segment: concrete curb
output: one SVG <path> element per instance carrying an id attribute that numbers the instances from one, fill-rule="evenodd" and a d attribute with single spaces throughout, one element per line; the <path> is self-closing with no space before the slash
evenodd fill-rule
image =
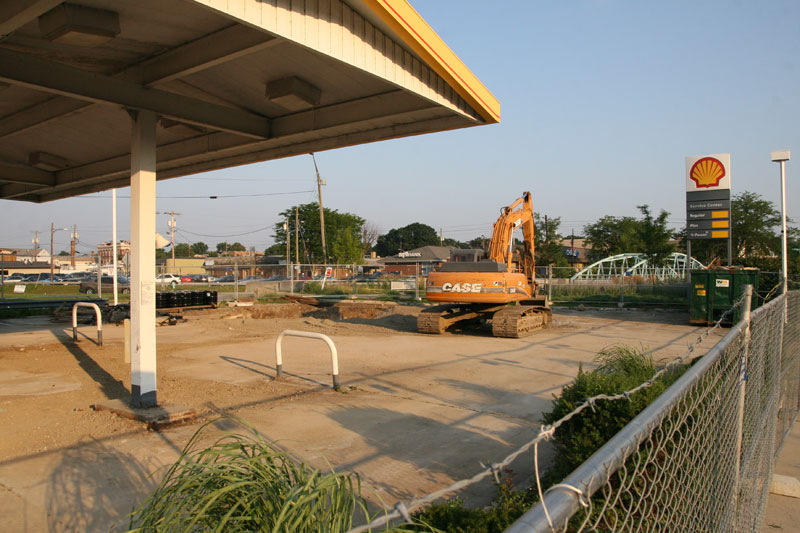
<path id="1" fill-rule="evenodd" d="M 791 497 L 800 499 L 800 480 L 793 477 L 776 474 L 773 477 L 769 493 L 778 495 Z"/>

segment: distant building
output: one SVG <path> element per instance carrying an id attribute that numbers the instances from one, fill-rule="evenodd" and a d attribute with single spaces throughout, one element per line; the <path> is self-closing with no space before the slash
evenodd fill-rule
<path id="1" fill-rule="evenodd" d="M 395 256 L 387 257 L 377 261 L 384 265 L 384 270 L 388 273 L 406 276 L 416 275 L 417 271 L 417 265 L 419 265 L 419 274 L 424 277 L 430 272 L 439 267 L 445 262 L 449 261 L 452 253 L 455 248 L 439 246 L 426 246 L 412 250 L 401 252 Z"/>
<path id="2" fill-rule="evenodd" d="M 63 257 L 64 260 L 61 265 L 60 271 L 61 273 L 84 272 L 96 270 L 96 266 L 93 255 L 75 255 L 74 260 L 75 264 L 74 269 L 71 265 L 73 258 Z"/>
<path id="3" fill-rule="evenodd" d="M 37 249 L 10 249 L 10 252 L 15 255 L 15 260 L 24 263 L 44 262 L 49 263 L 50 261 L 50 254 L 45 248 L 39 248 Z"/>
<path id="4" fill-rule="evenodd" d="M 156 264 L 158 273 L 168 273 L 180 275 L 184 275 L 207 274 L 205 266 L 206 260 L 204 257 L 176 257 L 174 260 L 170 257 L 167 258 L 157 259 Z"/>
<path id="5" fill-rule="evenodd" d="M 97 245 L 99 259 L 101 264 L 109 264 L 113 263 L 113 241 L 108 241 Z M 117 245 L 117 258 L 119 262 L 123 261 L 125 257 L 130 254 L 131 250 L 130 242 L 122 239 Z"/>

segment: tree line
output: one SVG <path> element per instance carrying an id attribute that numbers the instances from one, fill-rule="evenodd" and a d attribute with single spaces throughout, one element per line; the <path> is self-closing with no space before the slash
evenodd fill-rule
<path id="1" fill-rule="evenodd" d="M 440 237 L 433 227 L 417 222 L 382 233 L 376 225 L 355 214 L 324 208 L 327 257 L 323 257 L 319 204 L 314 202 L 291 207 L 280 213 L 281 221 L 273 225 L 274 244 L 265 250 L 265 254 L 285 256 L 288 237 L 291 259 L 303 263 L 361 263 L 369 251 L 383 257 L 426 246 L 445 246 L 488 250 L 489 238 L 483 235 L 464 241 Z M 686 227 L 674 231 L 668 227 L 669 212 L 661 210 L 656 215 L 647 204 L 638 206 L 639 217 L 607 215 L 584 226 L 582 235 L 593 260 L 624 253 L 639 253 L 655 264 L 663 264 L 674 251 L 686 252 Z M 734 264 L 775 269 L 774 264 L 780 253 L 780 214 L 772 203 L 755 193 L 746 191 L 734 196 L 731 203 Z M 562 243 L 565 237 L 560 231 L 561 217 L 543 217 L 538 212 L 534 215 L 536 260 L 538 265 L 568 266 Z M 247 249 L 240 243 L 217 243 L 214 252 L 203 241 L 191 244 L 181 243 L 175 245 L 175 256 L 207 255 L 211 256 Z M 692 240 L 692 255 L 706 265 L 716 259 L 727 260 L 727 241 Z M 792 227 L 789 232 L 791 258 L 794 271 L 800 262 L 800 231 Z M 169 253 L 159 249 L 158 255 L 164 257 Z"/>

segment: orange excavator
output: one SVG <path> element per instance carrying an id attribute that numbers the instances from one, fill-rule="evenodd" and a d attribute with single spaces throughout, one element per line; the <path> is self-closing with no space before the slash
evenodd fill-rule
<path id="1" fill-rule="evenodd" d="M 422 310 L 418 317 L 418 331 L 422 333 L 441 334 L 452 325 L 464 321 L 490 321 L 493 335 L 499 337 L 519 338 L 528 335 L 537 329 L 550 327 L 552 315 L 546 295 L 538 295 L 538 285 L 535 279 L 533 206 L 530 192 L 526 192 L 511 205 L 502 209 L 500 216 L 494 225 L 487 258 L 481 257 L 482 251 L 466 251 L 460 254 L 456 252 L 440 269 L 429 274 L 426 285 L 427 300 L 441 304 Z M 523 235 L 523 249 L 518 252 L 514 250 L 514 233 L 521 227 Z"/>

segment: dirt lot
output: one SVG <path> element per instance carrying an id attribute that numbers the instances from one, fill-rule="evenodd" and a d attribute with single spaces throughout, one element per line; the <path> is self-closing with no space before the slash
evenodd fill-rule
<path id="1" fill-rule="evenodd" d="M 686 314 L 652 311 L 556 311 L 553 328 L 524 339 L 498 339 L 479 331 L 426 336 L 414 332 L 419 307 L 372 304 L 356 308 L 346 304 L 325 310 L 294 303 L 185 313 L 185 322 L 158 328 L 158 402 L 196 408 L 206 419 L 224 413 L 245 419 L 270 441 L 312 465 L 324 468 L 327 460 L 338 471 L 357 471 L 362 477 L 366 497 L 388 503 L 425 494 L 480 471 L 479 463 L 497 461 L 532 438 L 554 394 L 574 377 L 581 362 L 588 368 L 597 350 L 614 343 L 642 345 L 654 351 L 656 359 L 669 359 L 681 353 L 701 330 L 687 325 Z M 197 428 L 199 422 L 155 433 L 139 423 L 91 409 L 95 403 L 129 397 L 131 368 L 123 360 L 122 327 L 104 326 L 105 347 L 96 346 L 93 326 L 82 326 L 80 343 L 72 343 L 70 323 L 36 318 L 0 321 L 0 510 L 7 531 L 102 531 L 119 522 L 151 490 Z M 330 357 L 324 343 L 313 339 L 285 338 L 283 350 L 285 379 L 275 382 L 275 337 L 284 329 L 320 332 L 331 336 L 338 350 L 342 393 L 331 390 Z M 468 489 L 461 495 L 476 503 L 486 502 L 493 490 L 488 483 Z M 512 466 L 524 484 L 531 469 L 529 455 Z M 711 336 L 700 351 L 712 346 L 719 337 Z"/>

